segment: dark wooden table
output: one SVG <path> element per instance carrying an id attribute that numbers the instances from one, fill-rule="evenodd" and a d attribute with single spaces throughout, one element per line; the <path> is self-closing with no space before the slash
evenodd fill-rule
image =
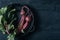
<path id="1" fill-rule="evenodd" d="M 29 40 L 60 40 L 60 1 L 56 0 L 58 1 L 50 0 L 51 1 L 45 0 L 0 0 L 0 8 L 9 4 L 15 3 L 26 4 L 36 9 L 36 13 L 34 13 L 35 17 L 35 23 L 36 21 L 35 26 L 37 28 L 36 31 L 31 34 L 25 37 L 27 38 L 24 39 Z M 1 31 L 0 33 L 0 40 L 6 40 L 6 36 L 2 35 Z"/>

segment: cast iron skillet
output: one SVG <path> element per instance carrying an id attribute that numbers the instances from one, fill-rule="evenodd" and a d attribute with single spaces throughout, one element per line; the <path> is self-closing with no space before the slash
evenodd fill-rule
<path id="1" fill-rule="evenodd" d="M 30 12 L 30 13 L 27 14 L 32 14 L 32 21 L 29 23 L 28 28 L 25 29 L 25 33 L 18 33 L 15 35 L 19 36 L 17 35 L 24 36 L 34 31 L 34 16 L 31 10 L 27 5 L 23 5 L 19 4 L 15 3 L 17 4 L 10 4 L 6 7 L 8 7 L 7 12 L 3 15 L 5 16 L 8 23 L 8 25 L 11 21 L 12 20 L 14 19 L 8 18 L 8 16 L 7 16 L 9 11 L 15 8 L 16 10 L 14 13 L 14 17 L 18 18 L 13 22 L 15 28 L 17 28 L 19 22 L 21 18 L 20 12 L 22 7 L 25 6 L 27 6 L 29 8 Z"/>

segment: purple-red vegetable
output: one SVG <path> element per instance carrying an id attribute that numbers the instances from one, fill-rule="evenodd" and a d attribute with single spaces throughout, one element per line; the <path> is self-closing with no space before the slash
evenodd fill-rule
<path id="1" fill-rule="evenodd" d="M 23 11 L 23 6 L 20 13 L 21 16 L 22 14 L 21 19 L 19 23 L 19 28 L 18 28 L 20 32 L 24 29 L 28 27 L 26 26 L 28 26 L 30 21 L 31 21 L 31 15 L 29 16 L 28 14 L 26 17 L 26 14 L 24 10 Z M 28 9 L 28 7 L 24 6 L 24 7 Z"/>

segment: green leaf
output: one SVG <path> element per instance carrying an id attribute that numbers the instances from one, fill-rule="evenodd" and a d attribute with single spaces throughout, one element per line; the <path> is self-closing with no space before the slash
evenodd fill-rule
<path id="1" fill-rule="evenodd" d="M 0 32 L 1 30 L 4 35 L 5 33 L 5 29 L 4 29 L 2 24 L 0 24 Z"/>
<path id="2" fill-rule="evenodd" d="M 10 17 L 12 12 L 16 11 L 16 9 L 12 9 L 9 13 L 8 11 L 8 17 Z M 13 16 L 14 16 L 14 15 L 13 14 Z"/>
<path id="3" fill-rule="evenodd" d="M 10 12 L 16 11 L 16 9 L 12 9 Z"/>
<path id="4" fill-rule="evenodd" d="M 1 20 L 3 16 L 1 14 L 0 17 L 0 25 L 1 23 L 2 25 Z"/>
<path id="5" fill-rule="evenodd" d="M 14 35 L 13 34 L 9 34 L 7 38 L 9 39 L 7 40 L 14 40 Z"/>
<path id="6" fill-rule="evenodd" d="M 0 15 L 4 14 L 7 10 L 7 7 L 4 7 L 0 9 Z"/>

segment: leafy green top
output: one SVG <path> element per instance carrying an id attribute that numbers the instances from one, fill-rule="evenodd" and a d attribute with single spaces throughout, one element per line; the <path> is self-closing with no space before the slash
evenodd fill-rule
<path id="1" fill-rule="evenodd" d="M 5 14 L 8 8 L 6 7 L 4 7 L 0 9 L 0 29 L 4 35 L 5 33 L 6 35 L 6 29 L 5 31 L 4 25 L 2 25 L 8 22 L 6 21 L 4 16 L 2 15 Z M 14 33 L 11 33 L 7 36 L 8 40 L 14 40 L 14 38 L 16 34 L 16 29 L 12 32 Z M 8 23 L 8 29 L 9 29 L 13 28 L 14 30 L 14 24 L 13 26 L 12 22 L 17 19 L 15 17 L 10 23 L 9 25 Z M 16 9 L 12 9 L 9 13 L 16 11 L 14 10 Z M 2 24 L 1 20 L 2 21 L 3 21 L 3 24 Z M 11 14 L 7 15 L 10 16 L 10 15 Z"/>

